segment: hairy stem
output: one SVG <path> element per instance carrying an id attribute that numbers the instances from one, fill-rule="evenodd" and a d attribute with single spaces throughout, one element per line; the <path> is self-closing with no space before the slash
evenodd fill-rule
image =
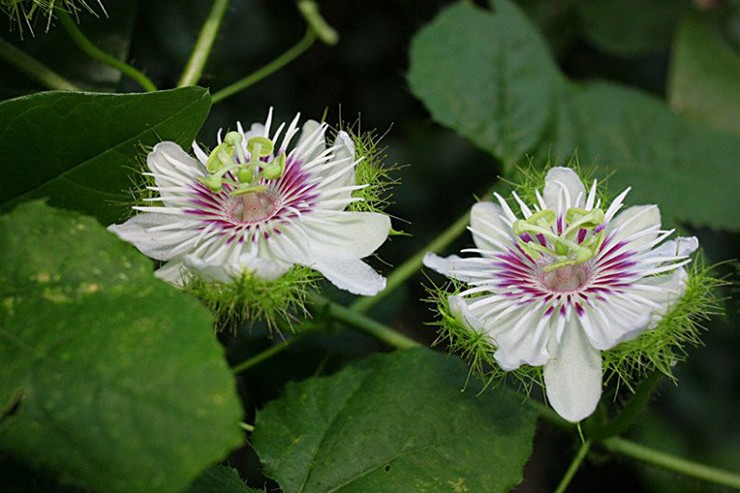
<path id="1" fill-rule="evenodd" d="M 93 44 L 82 32 L 77 25 L 66 12 L 60 12 L 58 17 L 62 25 L 74 42 L 89 56 L 94 59 L 119 71 L 139 84 L 145 91 L 150 92 L 156 91 L 157 89 L 153 82 L 143 73 L 132 66 L 103 51 Z"/>
<path id="2" fill-rule="evenodd" d="M 577 453 L 555 491 L 555 493 L 564 493 L 575 475 L 586 456 L 591 446 L 591 442 L 587 440 L 588 441 L 583 442 Z"/>
<path id="3" fill-rule="evenodd" d="M 270 75 L 296 58 L 313 45 L 317 38 L 315 31 L 309 26 L 304 36 L 297 44 L 261 68 L 242 79 L 229 85 L 213 94 L 212 101 L 215 104 L 247 88 L 266 77 Z"/>
<path id="4" fill-rule="evenodd" d="M 604 448 L 608 451 L 638 460 L 662 468 L 719 485 L 740 489 L 740 474 L 727 471 L 694 462 L 663 452 L 617 437 L 611 437 L 601 442 Z"/>
<path id="5" fill-rule="evenodd" d="M 211 52 L 216 37 L 220 29 L 224 17 L 229 4 L 229 0 L 215 0 L 207 18 L 201 29 L 199 36 L 194 46 L 190 57 L 178 83 L 178 87 L 189 86 L 197 84 L 201 77 L 203 71 Z"/>
<path id="6" fill-rule="evenodd" d="M 81 89 L 58 74 L 32 57 L 0 37 L 0 58 L 16 68 L 47 89 L 55 90 L 74 91 L 80 91 Z"/>

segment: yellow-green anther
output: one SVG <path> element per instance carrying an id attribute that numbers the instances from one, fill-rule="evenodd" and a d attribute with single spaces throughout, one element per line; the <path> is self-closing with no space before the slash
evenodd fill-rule
<path id="1" fill-rule="evenodd" d="M 282 176 L 285 170 L 286 162 L 286 158 L 285 153 L 281 153 L 278 157 L 272 160 L 263 170 L 262 174 L 264 178 L 268 180 L 272 180 L 278 178 Z"/>
<path id="2" fill-rule="evenodd" d="M 229 144 L 234 147 L 240 163 L 245 163 L 246 159 L 241 143 L 243 139 L 243 135 L 238 132 L 232 131 L 228 132 L 224 138 L 224 142 Z"/>
<path id="3" fill-rule="evenodd" d="M 273 143 L 270 139 L 263 137 L 251 137 L 247 143 L 247 149 L 252 157 L 256 156 L 259 157 L 263 157 L 267 156 L 271 154 L 273 150 Z"/>
<path id="4" fill-rule="evenodd" d="M 236 196 L 243 195 L 251 193 L 261 192 L 267 190 L 266 186 L 262 185 L 251 185 L 247 186 L 241 186 L 236 189 L 231 191 L 229 195 Z"/>
<path id="5" fill-rule="evenodd" d="M 235 146 L 242 142 L 243 137 L 239 132 L 231 131 L 225 135 L 223 142 Z"/>
<path id="6" fill-rule="evenodd" d="M 226 166 L 229 166 L 233 164 L 234 147 L 226 142 L 221 142 L 211 153 L 206 162 L 206 168 L 208 172 L 213 173 Z"/>
<path id="7" fill-rule="evenodd" d="M 600 209 L 594 209 L 590 211 L 587 211 L 583 209 L 571 208 L 566 213 L 566 220 L 569 227 L 562 233 L 566 235 L 578 229 L 592 229 L 602 224 L 605 218 L 604 212 Z"/>
<path id="8" fill-rule="evenodd" d="M 576 251 L 575 259 L 574 259 L 576 263 L 580 264 L 585 262 L 591 259 L 595 254 L 595 252 L 589 248 L 579 247 Z"/>
<path id="9" fill-rule="evenodd" d="M 553 225 L 557 218 L 555 211 L 546 209 L 537 212 L 533 214 L 528 218 L 526 220 L 527 223 L 545 228 Z"/>
<path id="10" fill-rule="evenodd" d="M 209 175 L 204 177 L 199 177 L 198 180 L 206 186 L 210 190 L 215 193 L 220 192 L 222 187 L 222 180 L 220 176 L 213 175 Z"/>

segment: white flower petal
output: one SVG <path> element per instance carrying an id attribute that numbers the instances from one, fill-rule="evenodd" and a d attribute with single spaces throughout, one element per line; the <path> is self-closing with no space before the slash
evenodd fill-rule
<path id="1" fill-rule="evenodd" d="M 171 188 L 184 188 L 193 183 L 197 178 L 205 175 L 204 166 L 197 160 L 189 155 L 179 146 L 173 142 L 165 141 L 157 144 L 147 156 L 147 164 L 154 176 L 157 187 L 161 188 L 160 195 L 165 206 L 180 206 L 180 203 L 171 203 L 167 200 L 175 194 Z"/>
<path id="2" fill-rule="evenodd" d="M 423 265 L 443 275 L 465 282 L 471 282 L 475 280 L 487 278 L 487 270 L 482 269 L 476 264 L 466 261 L 468 260 L 455 255 L 444 258 L 432 253 L 426 253 L 423 259 Z"/>
<path id="3" fill-rule="evenodd" d="M 448 299 L 449 306 L 451 313 L 467 327 L 478 332 L 483 332 L 484 328 L 482 323 L 472 312 L 469 308 L 466 300 L 460 296 L 450 296 Z"/>
<path id="4" fill-rule="evenodd" d="M 183 259 L 183 264 L 192 272 L 205 281 L 217 281 L 227 283 L 232 281 L 234 276 L 228 264 L 223 262 L 207 262 L 195 255 L 186 255 Z"/>
<path id="5" fill-rule="evenodd" d="M 306 265 L 318 271 L 337 287 L 358 295 L 372 296 L 383 290 L 386 284 L 386 279 L 375 271 L 367 264 L 355 257 L 324 249 L 316 245 L 312 245 L 313 247 L 309 253 L 310 261 Z"/>
<path id="6" fill-rule="evenodd" d="M 475 243 L 478 248 L 494 252 L 505 250 L 510 247 L 512 243 L 511 228 L 501 218 L 504 212 L 500 205 L 489 202 L 480 202 L 475 204 L 471 210 L 470 219 L 470 228 Z"/>
<path id="7" fill-rule="evenodd" d="M 545 179 L 545 185 L 543 195 L 544 201 L 548 209 L 554 210 L 560 213 L 565 213 L 566 208 L 579 207 L 584 203 L 585 197 L 585 188 L 583 183 L 576 173 L 572 169 L 561 167 L 554 167 L 549 170 Z"/>
<path id="8" fill-rule="evenodd" d="M 326 150 L 323 126 L 318 122 L 314 120 L 308 120 L 303 125 L 302 130 L 295 148 L 300 155 L 302 160 L 307 163 L 315 159 Z"/>
<path id="9" fill-rule="evenodd" d="M 145 255 L 151 258 L 164 261 L 169 260 L 176 255 L 175 249 L 183 243 L 198 235 L 198 231 L 178 229 L 171 231 L 150 231 L 150 228 L 171 224 L 173 220 L 171 215 L 152 213 L 141 213 L 131 218 L 121 225 L 110 225 L 107 229 L 123 240 L 132 244 Z"/>
<path id="10" fill-rule="evenodd" d="M 544 310 L 531 306 L 525 305 L 492 323 L 486 321 L 485 325 L 486 329 L 491 335 L 497 347 L 494 357 L 501 368 L 506 371 L 517 369 L 523 364 L 534 366 L 543 366 L 549 359 L 549 354 L 547 349 L 548 337 L 550 333 L 549 326 L 551 322 L 550 317 L 544 316 Z"/>
<path id="11" fill-rule="evenodd" d="M 613 221 L 608 224 L 607 232 L 614 233 L 614 241 L 628 241 L 631 248 L 637 248 L 648 245 L 656 239 L 660 233 L 661 219 L 660 211 L 656 205 L 645 205 L 641 206 L 633 206 L 626 209 L 615 217 Z M 650 231 L 654 233 L 646 233 Z"/>
<path id="12" fill-rule="evenodd" d="M 372 254 L 386 240 L 391 227 L 390 218 L 383 214 L 367 212 L 334 212 L 327 214 L 307 215 L 302 222 L 310 240 L 325 245 L 327 249 L 339 249 L 359 258 L 363 258 Z"/>
<path id="13" fill-rule="evenodd" d="M 561 343 L 551 350 L 552 355 L 550 360 L 544 367 L 544 376 L 547 398 L 554 410 L 562 417 L 571 422 L 579 422 L 593 413 L 599 401 L 601 394 L 602 370 L 602 362 L 600 352 L 591 346 L 577 321 L 576 316 L 568 321 Z"/>
<path id="14" fill-rule="evenodd" d="M 183 286 L 187 280 L 184 267 L 180 260 L 174 260 L 164 264 L 161 268 L 157 269 L 154 273 L 157 278 L 178 286 Z"/>
<path id="15" fill-rule="evenodd" d="M 291 264 L 274 258 L 265 258 L 257 256 L 250 252 L 241 254 L 239 262 L 243 269 L 251 272 L 255 275 L 266 280 L 274 280 L 286 273 L 291 268 Z"/>
<path id="16" fill-rule="evenodd" d="M 664 243 L 650 252 L 650 257 L 687 257 L 699 248 L 697 237 L 680 237 L 676 239 L 668 241 Z"/>

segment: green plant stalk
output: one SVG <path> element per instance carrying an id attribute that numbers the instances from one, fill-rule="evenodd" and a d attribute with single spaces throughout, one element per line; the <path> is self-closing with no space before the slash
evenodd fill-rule
<path id="1" fill-rule="evenodd" d="M 350 308 L 345 307 L 320 296 L 315 296 L 311 301 L 320 308 L 325 308 L 329 316 L 352 327 L 360 330 L 397 349 L 407 349 L 421 346 L 420 343 L 381 323 L 375 320 L 357 312 Z"/>
<path id="2" fill-rule="evenodd" d="M 82 32 L 77 25 L 66 12 L 60 12 L 58 17 L 62 25 L 74 42 L 89 56 L 94 59 L 119 71 L 139 84 L 146 92 L 155 92 L 157 89 L 153 82 L 143 73 L 132 66 L 103 51 L 93 44 Z"/>
<path id="3" fill-rule="evenodd" d="M 0 59 L 4 60 L 46 88 L 51 90 L 80 91 L 81 89 L 58 74 L 32 57 L 0 37 Z"/>
<path id="4" fill-rule="evenodd" d="M 432 241 L 394 270 L 388 277 L 385 289 L 373 297 L 369 297 L 361 298 L 352 303 L 349 308 L 358 313 L 364 313 L 391 293 L 419 270 L 422 266 L 422 262 L 424 257 L 427 252 L 437 253 L 442 250 L 455 240 L 458 236 L 464 232 L 469 222 L 469 212 L 466 212 L 453 223 Z"/>
<path id="5" fill-rule="evenodd" d="M 215 104 L 249 87 L 259 81 L 275 72 L 296 58 L 313 45 L 317 38 L 315 31 L 309 26 L 304 36 L 299 42 L 275 59 L 256 71 L 242 79 L 229 85 L 213 94 L 212 101 Z"/>
<path id="6" fill-rule="evenodd" d="M 577 453 L 555 491 L 555 493 L 564 493 L 586 457 L 592 443 L 588 441 L 583 442 Z"/>
<path id="7" fill-rule="evenodd" d="M 716 484 L 733 488 L 740 489 L 740 474 L 727 471 L 697 463 L 626 440 L 618 437 L 611 437 L 601 442 L 602 446 L 607 450 L 613 453 L 618 454 L 678 473 Z"/>
<path id="8" fill-rule="evenodd" d="M 178 83 L 177 87 L 190 86 L 197 84 L 201 77 L 203 71 L 211 52 L 214 43 L 220 29 L 224 17 L 229 4 L 229 0 L 215 0 L 207 18 L 203 25 L 190 57 Z"/>

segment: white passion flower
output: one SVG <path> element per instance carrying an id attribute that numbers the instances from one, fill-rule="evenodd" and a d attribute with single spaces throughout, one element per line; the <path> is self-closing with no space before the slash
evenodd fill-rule
<path id="1" fill-rule="evenodd" d="M 664 241 L 673 231 L 662 231 L 659 209 L 654 205 L 628 207 L 620 213 L 628 188 L 606 207 L 596 197 L 596 180 L 587 194 L 583 181 L 569 168 L 553 168 L 547 173 L 543 192 L 536 191 L 537 203 L 530 206 L 513 194 L 521 212 L 521 219 L 497 193 L 498 204 L 482 201 L 471 209 L 470 228 L 476 247 L 462 251 L 478 255 L 466 258 L 425 255 L 424 264 L 442 274 L 464 282 L 467 288 L 449 299 L 450 310 L 465 326 L 485 335 L 495 348 L 494 359 L 503 370 L 512 371 L 523 365 L 542 366 L 547 397 L 554 410 L 567 421 L 578 422 L 594 412 L 602 392 L 602 352 L 654 328 L 685 292 L 687 273 L 682 266 L 689 262 L 688 256 L 699 246 L 695 237 Z"/>
<path id="2" fill-rule="evenodd" d="M 305 123 L 295 146 L 288 149 L 298 131 L 299 114 L 289 125 L 282 124 L 272 133 L 270 112 L 265 124 L 254 124 L 248 132 L 237 123 L 237 131 L 226 133 L 209 156 L 194 142 L 195 159 L 173 142 L 160 142 L 147 157 L 147 164 L 155 185 L 149 188 L 159 196 L 149 199 L 163 204 L 133 207 L 139 213 L 122 224 L 109 226 L 110 230 L 151 258 L 166 262 L 155 275 L 174 284 L 185 284 L 191 275 L 209 281 L 229 282 L 247 273 L 266 280 L 275 280 L 297 264 L 317 270 L 339 288 L 361 295 L 374 295 L 385 287 L 385 279 L 360 259 L 372 254 L 387 238 L 390 228 L 390 217 L 376 212 L 353 212 L 343 210 L 357 199 L 351 193 L 363 187 L 355 184 L 355 148 L 348 134 L 339 132 L 332 146 L 327 148 L 325 136 L 328 125 L 309 120 Z"/>

